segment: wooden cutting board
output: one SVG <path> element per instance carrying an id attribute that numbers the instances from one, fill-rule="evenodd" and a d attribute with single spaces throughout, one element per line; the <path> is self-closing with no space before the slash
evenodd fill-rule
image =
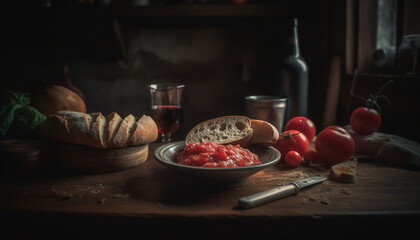
<path id="1" fill-rule="evenodd" d="M 49 152 L 46 149 L 44 145 L 41 141 L 32 139 L 4 139 L 0 141 L 0 162 L 2 169 L 2 173 L 13 174 L 20 172 L 26 172 L 38 169 L 45 162 L 50 158 Z"/>
<path id="2" fill-rule="evenodd" d="M 123 148 L 107 149 L 102 149 L 86 146 L 62 143 L 58 143 L 56 150 L 58 158 L 65 167 L 79 171 L 90 173 L 99 173 L 119 171 L 135 167 L 145 162 L 147 159 L 149 151 L 149 144 Z"/>

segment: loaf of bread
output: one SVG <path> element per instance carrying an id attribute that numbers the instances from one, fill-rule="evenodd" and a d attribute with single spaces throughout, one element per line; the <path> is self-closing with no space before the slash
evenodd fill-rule
<path id="1" fill-rule="evenodd" d="M 245 116 L 226 116 L 208 120 L 200 123 L 191 129 L 186 138 L 185 141 L 187 145 L 192 142 L 197 143 L 211 141 L 220 144 L 228 144 L 246 146 L 249 144 L 271 144 L 276 142 L 279 136 L 277 129 L 269 123 L 261 120 L 252 120 Z"/>
<path id="2" fill-rule="evenodd" d="M 42 124 L 40 128 L 41 134 L 54 140 L 62 142 L 89 146 L 97 148 L 119 148 L 147 144 L 156 141 L 158 134 L 157 125 L 151 117 L 144 115 L 137 120 L 134 116 L 130 114 L 123 119 L 117 113 L 113 112 L 106 117 L 99 113 L 93 113 L 89 114 L 85 113 L 69 111 L 60 111 L 49 116 Z"/>

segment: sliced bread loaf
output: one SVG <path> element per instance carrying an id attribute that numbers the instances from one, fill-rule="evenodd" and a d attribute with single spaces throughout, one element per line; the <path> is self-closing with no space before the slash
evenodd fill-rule
<path id="1" fill-rule="evenodd" d="M 106 117 L 99 113 L 93 113 L 89 114 L 69 111 L 60 111 L 49 116 L 42 124 L 40 128 L 40 133 L 45 136 L 57 141 L 69 143 L 89 146 L 97 148 L 120 148 L 130 146 L 134 146 L 146 144 L 156 141 L 158 134 L 156 123 L 151 117 L 144 115 L 136 122 L 136 118 L 131 114 L 123 119 L 116 113 L 111 113 Z"/>
<path id="2" fill-rule="evenodd" d="M 200 123 L 191 129 L 187 135 L 185 141 L 187 145 L 192 142 L 197 143 L 203 142 L 207 142 L 211 141 L 220 144 L 232 144 L 234 145 L 239 144 L 242 146 L 246 146 L 249 142 L 252 136 L 253 132 L 251 125 L 251 121 L 248 117 L 242 116 L 225 116 L 223 117 L 215 118 Z"/>

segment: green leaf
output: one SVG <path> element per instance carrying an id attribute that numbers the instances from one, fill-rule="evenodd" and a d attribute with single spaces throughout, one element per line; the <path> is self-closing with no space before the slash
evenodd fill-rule
<path id="1" fill-rule="evenodd" d="M 35 130 L 46 118 L 47 117 L 34 108 L 30 106 L 26 106 L 21 108 L 17 112 L 16 110 L 15 115 L 16 121 L 24 128 L 28 128 L 31 130 Z"/>
<path id="2" fill-rule="evenodd" d="M 15 111 L 23 106 L 19 105 L 16 104 L 14 106 L 13 104 L 9 104 L 4 106 L 3 106 L 0 112 L 0 132 L 1 136 L 5 136 L 8 132 L 12 125 L 14 120 Z"/>
<path id="3" fill-rule="evenodd" d="M 13 136 L 23 136 L 36 130 L 39 126 L 47 117 L 41 113 L 36 109 L 28 105 L 30 103 L 30 99 L 23 93 L 18 92 L 6 91 L 7 95 L 10 99 L 9 103 L 5 105 L 0 107 L 0 135 L 4 137 L 4 136 L 8 135 Z"/>

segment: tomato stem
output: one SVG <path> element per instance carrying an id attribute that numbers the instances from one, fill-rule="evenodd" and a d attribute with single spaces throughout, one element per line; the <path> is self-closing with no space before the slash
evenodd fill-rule
<path id="1" fill-rule="evenodd" d="M 392 79 L 390 80 L 389 80 L 381 86 L 375 94 L 370 96 L 366 101 L 366 104 L 367 108 L 372 108 L 374 106 L 379 107 L 377 103 L 377 100 L 380 95 L 385 88 L 386 87 L 390 84 L 394 82 Z"/>
<path id="2" fill-rule="evenodd" d="M 293 137 L 294 135 L 298 135 L 296 134 L 291 135 L 290 132 L 287 132 L 287 136 L 291 138 L 292 138 L 292 140 L 296 143 L 297 143 L 295 139 Z M 300 133 L 300 132 L 299 131 L 299 133 Z"/>
<path id="3" fill-rule="evenodd" d="M 292 140 L 296 143 L 297 143 L 295 139 L 292 137 L 301 133 L 303 134 L 303 132 L 301 131 L 297 132 L 299 133 L 290 134 L 292 133 L 288 132 L 285 134 L 281 133 L 280 136 L 282 136 L 284 138 L 292 138 Z"/>
<path id="4" fill-rule="evenodd" d="M 380 89 L 376 92 L 375 96 L 379 96 L 381 93 L 385 88 L 386 87 L 390 84 L 394 82 L 392 79 L 390 80 L 389 80 L 384 84 L 382 85 Z"/>

